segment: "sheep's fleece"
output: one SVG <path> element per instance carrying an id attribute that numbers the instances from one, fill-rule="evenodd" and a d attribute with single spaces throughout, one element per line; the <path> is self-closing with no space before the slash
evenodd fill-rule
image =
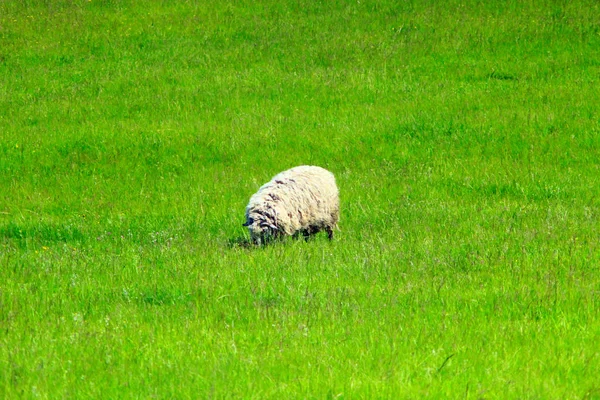
<path id="1" fill-rule="evenodd" d="M 298 166 L 278 174 L 265 184 L 251 197 L 246 209 L 246 223 L 243 225 L 248 227 L 253 243 L 260 244 L 269 238 L 300 233 L 307 237 L 324 229 L 328 234 L 329 239 L 333 239 L 333 229 L 337 227 L 339 216 L 339 195 L 334 176 L 331 172 L 316 166 Z"/>

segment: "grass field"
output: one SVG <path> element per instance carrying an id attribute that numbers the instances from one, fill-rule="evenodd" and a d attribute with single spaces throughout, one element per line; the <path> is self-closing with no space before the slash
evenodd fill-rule
<path id="1" fill-rule="evenodd" d="M 596 1 L 447 1 L 295 0 L 222 2 L 70 0 L 4 0 L 0 2 L 0 398 L 471 398 L 600 399 L 600 4 Z M 321 165 L 336 174 L 342 201 L 340 230 L 332 243 L 323 234 L 307 242 L 292 239 L 257 249 L 238 246 L 245 236 L 244 209 L 250 196 L 276 173 L 300 164 Z"/>

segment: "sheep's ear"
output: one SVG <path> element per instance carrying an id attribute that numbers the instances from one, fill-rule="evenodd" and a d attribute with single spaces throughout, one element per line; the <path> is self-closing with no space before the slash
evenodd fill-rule
<path id="1" fill-rule="evenodd" d="M 250 225 L 250 222 L 248 221 L 246 221 L 242 226 L 246 227 Z"/>
<path id="2" fill-rule="evenodd" d="M 247 218 L 247 220 L 242 226 L 246 227 L 251 225 L 254 221 L 252 218 Z"/>
<path id="3" fill-rule="evenodd" d="M 260 225 L 263 227 L 267 227 L 273 230 L 278 230 L 277 226 L 271 223 L 265 222 L 264 223 Z"/>

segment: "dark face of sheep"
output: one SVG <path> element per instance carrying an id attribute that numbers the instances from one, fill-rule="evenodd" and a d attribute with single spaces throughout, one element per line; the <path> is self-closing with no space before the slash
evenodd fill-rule
<path id="1" fill-rule="evenodd" d="M 242 226 L 248 227 L 251 238 L 254 244 L 259 245 L 265 243 L 274 238 L 278 236 L 279 231 L 276 225 L 271 222 L 267 220 L 261 215 L 249 215 L 246 222 Z"/>

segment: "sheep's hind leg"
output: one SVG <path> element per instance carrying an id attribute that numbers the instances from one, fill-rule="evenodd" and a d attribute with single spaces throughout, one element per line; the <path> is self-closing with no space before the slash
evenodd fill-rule
<path id="1" fill-rule="evenodd" d="M 325 229 L 327 233 L 328 237 L 329 240 L 333 240 L 334 233 L 332 228 L 330 227 L 326 227 Z"/>

